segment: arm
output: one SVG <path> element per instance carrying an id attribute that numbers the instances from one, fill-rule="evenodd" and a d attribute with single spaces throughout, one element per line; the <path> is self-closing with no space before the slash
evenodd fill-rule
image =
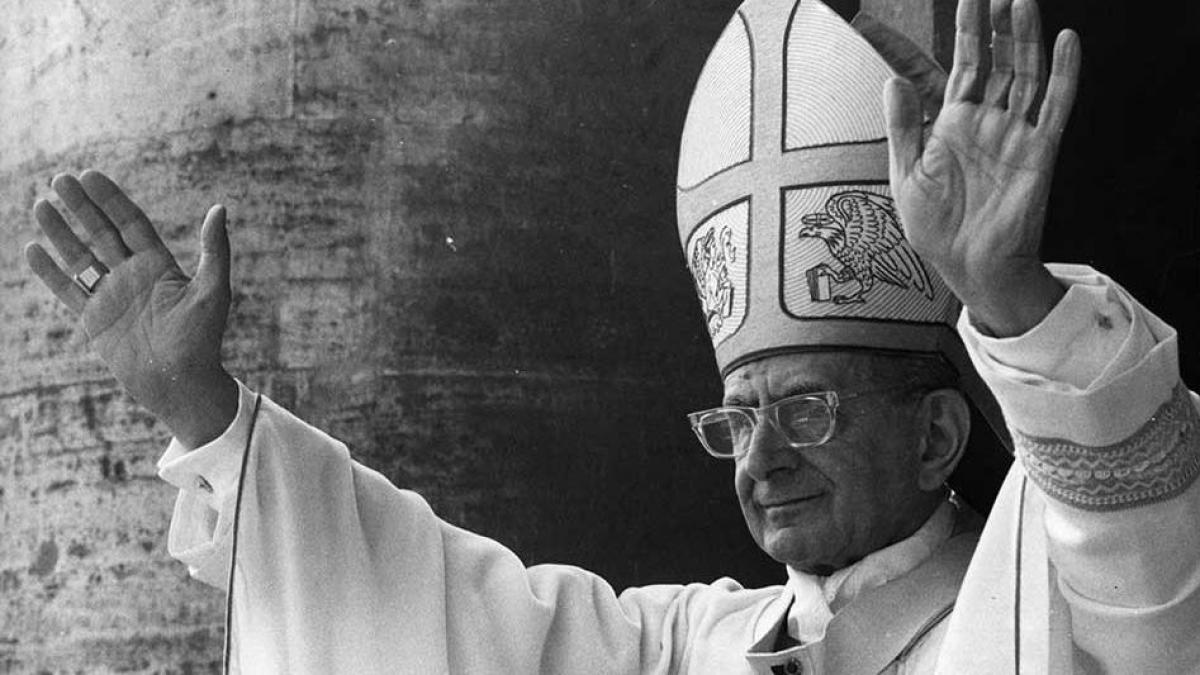
<path id="1" fill-rule="evenodd" d="M 39 278 L 78 316 L 94 348 L 128 392 L 169 426 L 176 437 L 160 464 L 161 475 L 180 489 L 168 541 L 169 552 L 187 563 L 192 576 L 230 592 L 229 636 L 235 672 L 420 672 L 628 672 L 668 670 L 687 657 L 687 640 L 704 621 L 719 622 L 733 603 L 754 603 L 762 595 L 741 593 L 734 583 L 632 589 L 618 597 L 604 580 L 574 567 L 542 566 L 526 569 L 510 550 L 437 519 L 419 495 L 397 489 L 377 473 L 352 461 L 345 446 L 236 384 L 220 364 L 220 347 L 230 301 L 230 254 L 223 208 L 211 209 L 202 228 L 202 257 L 194 279 L 184 274 L 142 211 L 102 174 L 86 171 L 80 179 L 58 175 L 53 186 L 74 217 L 88 230 L 92 247 L 84 244 L 56 208 L 39 201 L 34 215 L 64 262 L 62 268 L 36 243 L 26 247 L 28 261 Z M 79 285 L 69 277 L 93 266 L 102 274 Z"/>
<path id="2" fill-rule="evenodd" d="M 1045 496 L 1042 523 L 1061 591 L 1069 605 L 1074 643 L 1102 672 L 1191 672 L 1200 661 L 1200 647 L 1193 634 L 1200 617 L 1200 518 L 1200 423 L 1196 398 L 1179 382 L 1175 333 L 1108 278 L 1081 266 L 1052 266 L 1057 279 L 1069 288 L 1065 297 L 1039 325 L 1021 336 L 1002 339 L 985 336 L 963 319 L 959 325 L 978 368 L 1003 405 L 1023 467 L 1032 481 L 1029 489 Z"/>
<path id="3" fill-rule="evenodd" d="M 190 452 L 173 445 L 160 463 L 162 476 L 181 488 L 170 535 L 170 553 L 186 561 L 195 577 L 224 588 L 233 539 L 238 537 L 231 598 L 232 661 L 243 672 L 483 672 L 678 672 L 688 655 L 689 639 L 774 593 L 741 591 L 734 583 L 630 589 L 619 596 L 601 578 L 577 568 L 551 565 L 526 568 L 513 553 L 495 542 L 440 521 L 417 494 L 395 488 L 382 476 L 352 461 L 345 447 L 264 398 L 255 417 L 253 392 L 241 387 L 241 405 L 235 421 L 216 441 Z M 240 476 L 244 448 L 249 448 L 244 476 Z M 238 509 L 238 480 L 244 487 Z"/>
<path id="4" fill-rule="evenodd" d="M 1174 333 L 1109 280 L 1087 269 L 1044 267 L 1038 253 L 1054 159 L 1075 92 L 1080 57 L 1077 37 L 1067 30 L 1058 36 L 1044 102 L 1034 106 L 1040 83 L 1041 40 L 1034 0 L 993 1 L 991 71 L 983 72 L 985 41 L 978 33 L 980 0 L 960 1 L 955 61 L 942 110 L 927 142 L 922 141 L 919 104 L 907 83 L 892 82 L 886 96 L 892 154 L 891 180 L 907 233 L 915 248 L 936 267 L 967 307 L 960 327 L 976 365 L 1002 404 L 1031 493 L 1041 498 L 1048 555 L 1058 573 L 1058 587 L 1070 606 L 1070 632 L 1080 667 L 1113 672 L 1191 672 L 1200 661 L 1200 651 L 1194 633 L 1200 614 L 1200 492 L 1195 480 L 1200 467 L 1200 443 L 1195 402 L 1179 381 Z"/>

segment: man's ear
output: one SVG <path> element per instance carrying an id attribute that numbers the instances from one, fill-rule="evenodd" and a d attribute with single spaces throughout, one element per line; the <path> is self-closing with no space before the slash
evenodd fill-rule
<path id="1" fill-rule="evenodd" d="M 926 393 L 922 398 L 917 416 L 921 434 L 918 482 L 920 489 L 927 492 L 940 489 L 950 477 L 965 452 L 970 432 L 971 418 L 969 406 L 962 392 L 953 388 L 940 388 Z"/>

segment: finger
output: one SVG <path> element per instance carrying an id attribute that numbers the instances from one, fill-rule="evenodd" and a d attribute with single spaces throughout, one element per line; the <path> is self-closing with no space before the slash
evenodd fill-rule
<path id="1" fill-rule="evenodd" d="M 921 156 L 923 140 L 922 115 L 920 99 L 914 86 L 904 78 L 894 77 L 886 83 L 884 91 L 884 105 L 888 128 L 888 140 L 890 168 L 890 174 L 894 189 L 897 182 L 910 173 Z"/>
<path id="2" fill-rule="evenodd" d="M 42 247 L 35 243 L 30 243 L 25 248 L 25 254 L 27 262 L 35 274 L 52 292 L 63 303 L 75 314 L 81 313 L 87 301 L 87 294 L 70 277 L 65 274 Z"/>
<path id="3" fill-rule="evenodd" d="M 59 256 L 71 273 L 77 273 L 93 261 L 94 257 L 89 248 L 81 241 L 58 211 L 48 201 L 40 200 L 34 205 L 34 215 L 42 230 L 53 245 Z"/>
<path id="4" fill-rule="evenodd" d="M 992 0 L 991 7 L 992 42 L 991 53 L 992 68 L 985 88 L 984 103 L 1002 107 L 1007 105 L 1009 91 L 1013 76 L 1013 46 L 1011 0 Z"/>
<path id="5" fill-rule="evenodd" d="M 220 205 L 215 205 L 207 212 L 201 231 L 201 250 L 196 277 L 197 281 L 207 288 L 214 289 L 228 288 L 230 272 L 230 248 L 227 231 L 226 209 Z"/>
<path id="6" fill-rule="evenodd" d="M 1038 92 L 1041 76 L 1041 56 L 1042 48 L 1040 18 L 1036 4 L 1031 0 L 1014 0 L 1012 9 L 1014 34 L 1013 57 L 1014 76 L 1008 99 L 1008 107 L 1011 112 L 1021 115 L 1027 115 L 1032 111 Z"/>
<path id="7" fill-rule="evenodd" d="M 1045 97 L 1039 115 L 1039 127 L 1046 127 L 1058 135 L 1064 129 L 1076 96 L 1081 62 L 1081 50 L 1078 35 L 1070 29 L 1061 31 L 1056 39 L 1051 72 Z"/>
<path id="8" fill-rule="evenodd" d="M 956 21 L 956 35 L 953 65 L 946 90 L 945 103 L 976 100 L 981 76 L 986 58 L 982 48 L 980 0 L 960 0 L 957 10 Z"/>
<path id="9" fill-rule="evenodd" d="M 132 251 L 136 252 L 165 247 L 148 217 L 111 179 L 98 171 L 87 170 L 80 177 L 79 181 L 90 200 L 100 209 L 117 228 L 124 242 Z"/>
<path id="10" fill-rule="evenodd" d="M 111 268 L 118 265 L 131 255 L 117 229 L 103 211 L 97 207 L 87 195 L 79 181 L 67 174 L 59 174 L 52 181 L 53 188 L 74 216 L 82 223 L 89 234 L 93 252 L 104 263 Z"/>

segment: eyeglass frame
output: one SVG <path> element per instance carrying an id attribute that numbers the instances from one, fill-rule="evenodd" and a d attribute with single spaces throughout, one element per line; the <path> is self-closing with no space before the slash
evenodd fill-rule
<path id="1" fill-rule="evenodd" d="M 910 389 L 927 391 L 931 388 L 918 383 L 907 383 L 858 392 L 840 397 L 837 391 L 828 390 L 802 393 L 784 397 L 760 407 L 742 406 L 720 406 L 690 413 L 687 416 L 694 433 L 708 454 L 719 459 L 738 459 L 747 453 L 749 446 L 740 453 L 728 454 L 719 454 L 711 448 L 698 427 L 704 416 L 715 413 L 732 410 L 749 416 L 751 420 L 751 439 L 758 428 L 764 416 L 777 433 L 794 449 L 809 447 L 818 447 L 828 442 L 836 432 L 838 407 L 843 402 L 866 396 Z M 828 429 L 822 439 L 812 442 L 793 442 L 784 431 L 778 420 L 777 411 L 780 406 L 798 399 L 806 399 L 824 402 L 829 412 L 830 420 Z"/>

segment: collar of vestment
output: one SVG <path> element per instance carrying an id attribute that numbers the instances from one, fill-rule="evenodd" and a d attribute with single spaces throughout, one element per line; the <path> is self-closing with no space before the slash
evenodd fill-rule
<path id="1" fill-rule="evenodd" d="M 801 644 L 786 635 L 788 611 L 796 599 L 790 581 L 780 596 L 765 609 L 756 623 L 755 640 L 745 655 L 755 673 L 856 674 L 877 674 L 903 655 L 950 612 L 978 539 L 979 517 L 966 508 L 949 503 L 938 509 L 921 529 L 901 545 L 916 537 L 918 542 L 934 542 L 932 551 L 921 553 L 922 543 L 915 547 L 899 546 L 900 556 L 912 564 L 893 578 L 882 570 L 895 569 L 895 559 L 888 565 L 879 565 L 879 559 L 864 558 L 854 569 L 848 569 L 836 588 L 828 583 L 831 578 L 815 578 L 823 598 L 824 588 L 830 587 L 839 609 L 834 613 L 825 601 L 825 609 L 831 613 L 820 638 Z M 854 594 L 849 596 L 851 578 L 865 580 L 856 584 Z M 876 552 L 881 555 L 895 546 Z M 893 556 L 884 555 L 884 563 Z"/>
<path id="2" fill-rule="evenodd" d="M 801 572 L 789 566 L 787 590 L 791 592 L 793 599 L 788 615 L 788 635 L 802 643 L 816 642 L 824 636 L 826 627 L 834 614 L 865 590 L 882 585 L 913 570 L 932 555 L 950 536 L 954 528 L 956 509 L 950 501 L 943 502 L 919 529 L 907 538 L 870 554 L 859 561 L 828 576 L 820 576 Z"/>

